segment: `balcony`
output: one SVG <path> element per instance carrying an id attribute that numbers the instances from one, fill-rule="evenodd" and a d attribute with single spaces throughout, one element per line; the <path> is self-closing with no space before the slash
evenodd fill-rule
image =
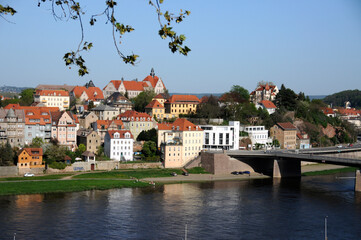
<path id="1" fill-rule="evenodd" d="M 68 108 L 70 106 L 68 105 L 63 105 L 64 108 Z"/>
<path id="2" fill-rule="evenodd" d="M 45 103 L 48 101 L 46 99 L 42 99 L 42 102 Z"/>
<path id="3" fill-rule="evenodd" d="M 63 103 L 68 103 L 68 100 L 64 100 Z"/>

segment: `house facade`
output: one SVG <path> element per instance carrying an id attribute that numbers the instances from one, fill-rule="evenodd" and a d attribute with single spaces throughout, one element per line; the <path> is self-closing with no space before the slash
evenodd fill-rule
<path id="1" fill-rule="evenodd" d="M 24 145 L 25 119 L 25 117 L 24 110 L 20 109 L 15 109 L 11 108 L 9 109 L 0 109 L 0 144 L 4 144 L 8 141 L 12 147 L 19 147 Z"/>
<path id="2" fill-rule="evenodd" d="M 67 109 L 70 105 L 70 99 L 69 92 L 64 90 L 36 90 L 35 94 L 34 95 L 34 102 L 36 103 L 40 103 L 44 106 L 49 107 L 58 107 L 60 111 Z"/>
<path id="3" fill-rule="evenodd" d="M 122 121 L 125 129 L 129 129 L 131 131 L 132 135 L 135 141 L 140 133 L 140 132 L 149 130 L 156 127 L 156 124 L 152 117 L 146 113 L 142 113 L 135 111 L 127 111 L 123 113 L 118 115 L 117 119 Z"/>
<path id="4" fill-rule="evenodd" d="M 78 127 L 77 120 L 76 116 L 69 111 L 63 111 L 59 112 L 52 112 L 52 130 L 51 132 L 52 138 L 56 138 L 58 140 L 59 144 L 65 146 L 71 150 L 73 150 L 76 148 L 77 144 L 76 139 L 77 141 L 77 133 Z"/>
<path id="5" fill-rule="evenodd" d="M 250 99 L 255 105 L 263 100 L 267 100 L 271 101 L 275 100 L 275 98 L 279 91 L 276 85 L 274 85 L 270 83 L 265 83 L 267 84 L 259 84 L 255 90 L 250 93 Z"/>
<path id="6" fill-rule="evenodd" d="M 297 132 L 297 128 L 291 123 L 289 122 L 286 122 L 282 123 L 276 123 L 270 130 L 272 140 L 276 139 L 278 140 L 282 149 L 296 149 L 297 144 L 296 141 L 297 137 L 296 136 Z"/>
<path id="7" fill-rule="evenodd" d="M 183 167 L 185 164 L 199 156 L 199 154 L 203 148 L 204 132 L 201 127 L 197 126 L 185 119 L 178 119 L 172 123 L 158 123 L 158 145 L 161 149 L 165 168 L 176 168 Z"/>
<path id="8" fill-rule="evenodd" d="M 79 120 L 79 124 L 81 129 L 86 129 L 91 128 L 91 124 L 97 121 L 98 120 L 98 116 L 93 112 L 85 112 L 78 118 Z"/>
<path id="9" fill-rule="evenodd" d="M 96 116 L 97 116 L 99 120 L 111 120 L 115 118 L 119 113 L 119 109 L 117 108 L 106 105 L 100 105 L 96 107 L 90 110 L 90 111 L 94 112 Z"/>
<path id="10" fill-rule="evenodd" d="M 97 87 L 88 87 L 88 88 L 84 86 L 77 86 L 73 88 L 73 89 L 70 93 L 71 100 L 77 99 L 81 102 L 89 103 L 91 101 L 93 102 L 95 106 L 99 105 L 104 99 L 103 93 L 101 89 Z"/>
<path id="11" fill-rule="evenodd" d="M 252 147 L 255 147 L 256 144 L 259 144 L 264 147 L 271 146 L 272 144 L 272 140 L 269 136 L 269 133 L 267 129 L 265 129 L 265 126 L 246 126 L 241 128 L 241 131 L 248 133 L 249 139 L 250 137 L 252 143 Z"/>
<path id="12" fill-rule="evenodd" d="M 104 143 L 104 139 L 106 134 L 109 130 L 122 130 L 124 129 L 124 125 L 122 121 L 120 120 L 115 119 L 113 120 L 99 120 L 95 122 L 97 123 L 93 125 L 93 128 L 101 138 L 101 142 Z"/>
<path id="13" fill-rule="evenodd" d="M 230 121 L 228 126 L 201 125 L 199 125 L 204 131 L 203 149 L 210 150 L 239 150 L 239 137 L 240 125 L 239 121 Z"/>
<path id="14" fill-rule="evenodd" d="M 164 102 L 165 112 L 165 114 L 168 114 L 166 118 L 178 118 L 180 114 L 188 114 L 195 113 L 200 102 L 200 101 L 197 96 L 193 95 L 172 95 L 168 100 Z"/>
<path id="15" fill-rule="evenodd" d="M 257 103 L 256 107 L 257 109 L 260 108 L 267 110 L 268 114 L 273 114 L 276 110 L 277 109 L 276 105 L 272 102 L 268 100 L 262 100 L 261 102 Z"/>
<path id="16" fill-rule="evenodd" d="M 101 138 L 97 133 L 96 131 L 89 129 L 81 129 L 77 131 L 77 145 L 84 144 L 86 147 L 86 151 L 92 152 L 93 153 L 97 153 L 98 150 L 101 145 Z"/>
<path id="17" fill-rule="evenodd" d="M 17 166 L 19 169 L 24 169 L 41 168 L 45 168 L 45 163 L 43 160 L 43 152 L 42 148 L 23 148 L 19 154 L 18 157 L 18 161 Z"/>
<path id="18" fill-rule="evenodd" d="M 164 118 L 168 118 L 165 114 L 165 109 L 164 105 L 159 102 L 156 100 L 152 100 L 145 108 L 145 112 L 151 116 L 159 120 L 163 120 Z"/>
<path id="19" fill-rule="evenodd" d="M 133 161 L 133 146 L 134 142 L 133 137 L 130 131 L 128 130 L 110 130 L 106 133 L 104 143 L 104 153 L 111 159 L 119 161 Z"/>

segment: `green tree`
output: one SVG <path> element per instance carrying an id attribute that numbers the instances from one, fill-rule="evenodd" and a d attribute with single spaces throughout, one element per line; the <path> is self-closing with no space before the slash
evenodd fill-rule
<path id="1" fill-rule="evenodd" d="M 297 99 L 298 97 L 296 93 L 292 90 L 288 88 L 287 88 L 282 84 L 278 94 L 276 96 L 275 103 L 278 108 L 280 108 L 282 107 L 289 111 L 293 111 L 296 109 L 297 103 Z"/>
<path id="2" fill-rule="evenodd" d="M 25 106 L 29 106 L 33 103 L 33 99 L 34 89 L 32 88 L 27 89 L 23 90 L 20 94 L 20 105 Z"/>
<path id="3" fill-rule="evenodd" d="M 49 145 L 46 150 L 44 154 L 44 157 L 47 164 L 52 164 L 50 163 L 56 162 L 63 161 L 66 155 L 66 148 L 61 146 L 55 145 Z"/>
<path id="4" fill-rule="evenodd" d="M 88 110 L 89 112 L 92 108 L 96 107 L 94 105 L 94 102 L 93 101 L 89 101 L 88 106 Z"/>
<path id="5" fill-rule="evenodd" d="M 205 101 L 198 105 L 197 112 L 196 112 L 199 117 L 204 118 L 210 119 L 213 118 L 221 117 L 223 112 L 222 113 L 222 109 L 219 105 L 218 102 L 218 98 L 212 95 L 211 95 L 205 99 Z"/>
<path id="6" fill-rule="evenodd" d="M 132 99 L 133 103 L 134 103 L 134 107 L 136 111 L 143 112 L 145 111 L 145 107 L 150 103 L 155 96 L 156 95 L 154 91 L 150 90 L 149 90 L 141 92 L 141 93 L 136 97 Z"/>
<path id="7" fill-rule="evenodd" d="M 42 147 L 42 146 L 44 143 L 43 139 L 39 137 L 36 137 L 32 139 L 31 147 L 38 148 Z"/>
<path id="8" fill-rule="evenodd" d="M 156 143 L 152 141 L 148 141 L 143 144 L 142 153 L 143 153 L 145 157 L 154 157 L 156 154 L 157 150 Z"/>
<path id="9" fill-rule="evenodd" d="M 80 144 L 78 147 L 78 149 L 77 149 L 80 153 L 81 154 L 85 152 L 86 150 L 86 146 L 84 144 Z"/>
<path id="10" fill-rule="evenodd" d="M 8 166 L 13 165 L 14 161 L 14 159 L 15 155 L 13 150 L 9 142 L 7 140 L 6 144 L 1 145 L 0 148 L 0 166 Z"/>
<path id="11" fill-rule="evenodd" d="M 71 51 L 66 53 L 63 58 L 66 66 L 71 65 L 78 67 L 78 71 L 79 77 L 89 73 L 82 55 L 82 53 L 90 50 L 94 45 L 90 42 L 85 41 L 85 36 L 83 22 L 83 17 L 89 17 L 89 23 L 92 27 L 101 17 L 104 17 L 106 23 L 109 23 L 112 29 L 112 37 L 117 53 L 124 62 L 134 65 L 137 61 L 139 56 L 135 54 L 125 55 L 120 49 L 121 40 L 124 34 L 132 32 L 134 29 L 132 26 L 121 23 L 116 19 L 115 14 L 118 1 L 112 0 L 106 0 L 104 8 L 99 11 L 99 13 L 95 13 L 89 16 L 86 16 L 87 12 L 80 3 L 75 0 L 38 0 L 38 6 L 48 3 L 54 18 L 58 20 L 73 20 L 78 21 L 81 29 L 81 39 L 76 50 Z M 173 53 L 177 52 L 183 55 L 187 55 L 192 50 L 183 44 L 186 38 L 183 34 L 178 35 L 173 28 L 173 24 L 182 22 L 186 16 L 190 15 L 190 11 L 186 11 L 180 10 L 180 14 L 176 15 L 168 11 L 163 11 L 161 7 L 164 0 L 149 0 L 148 2 L 155 10 L 160 28 L 158 35 L 163 39 L 169 39 L 168 46 Z M 9 6 L 4 6 L 0 5 L 0 17 L 4 18 L 4 15 L 8 14 L 13 15 L 16 13 L 15 9 Z"/>
<path id="12" fill-rule="evenodd" d="M 150 141 L 157 142 L 157 130 L 154 128 L 153 128 L 149 130 L 143 130 L 138 136 L 136 140 L 139 141 Z"/>

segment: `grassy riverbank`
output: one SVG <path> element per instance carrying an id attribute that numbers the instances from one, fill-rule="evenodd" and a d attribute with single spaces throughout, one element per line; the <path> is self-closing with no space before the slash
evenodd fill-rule
<path id="1" fill-rule="evenodd" d="M 168 177 L 172 175 L 170 174 L 173 172 L 180 174 L 183 172 L 179 169 L 140 169 L 132 170 L 134 169 L 130 170 L 115 170 L 107 172 L 100 172 L 86 173 L 75 176 L 72 178 L 83 179 L 92 179 L 96 178 L 109 179 L 109 178 L 116 179 L 129 179 L 134 178 L 138 179 L 149 178 Z"/>
<path id="2" fill-rule="evenodd" d="M 302 176 L 310 176 L 325 175 L 329 175 L 337 173 L 346 172 L 354 172 L 359 168 L 351 167 L 346 167 L 344 168 L 330 169 L 318 171 L 314 171 L 306 172 L 302 173 Z"/>
<path id="3" fill-rule="evenodd" d="M 150 186 L 148 183 L 131 181 L 132 180 L 108 180 L 101 179 L 97 180 L 75 180 L 53 181 L 37 181 L 15 182 L 0 182 L 0 195 L 8 195 L 31 194 L 49 193 L 70 192 L 74 192 L 90 190 L 104 190 L 108 189 L 129 187 L 129 188 Z"/>
<path id="4" fill-rule="evenodd" d="M 52 180 L 61 179 L 68 176 L 72 176 L 74 174 L 57 174 L 55 175 L 46 175 L 42 176 L 26 177 L 12 177 L 0 178 L 0 182 L 3 181 L 24 181 L 41 180 Z"/>

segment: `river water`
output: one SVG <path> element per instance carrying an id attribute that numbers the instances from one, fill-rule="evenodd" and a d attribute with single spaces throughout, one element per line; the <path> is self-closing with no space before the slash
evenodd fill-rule
<path id="1" fill-rule="evenodd" d="M 328 239 L 361 239 L 361 194 L 357 194 L 353 191 L 354 181 L 352 172 L 334 175 L 310 177 L 298 179 L 276 181 L 271 179 L 266 179 L 243 181 L 230 181 L 199 183 L 173 184 L 143 189 L 120 189 L 59 194 L 7 196 L 0 197 L 0 239 L 13 239 L 16 232 L 16 240 L 23 239 L 184 239 L 186 235 L 188 239 L 324 239 L 325 219 L 327 215 L 327 227 Z"/>

